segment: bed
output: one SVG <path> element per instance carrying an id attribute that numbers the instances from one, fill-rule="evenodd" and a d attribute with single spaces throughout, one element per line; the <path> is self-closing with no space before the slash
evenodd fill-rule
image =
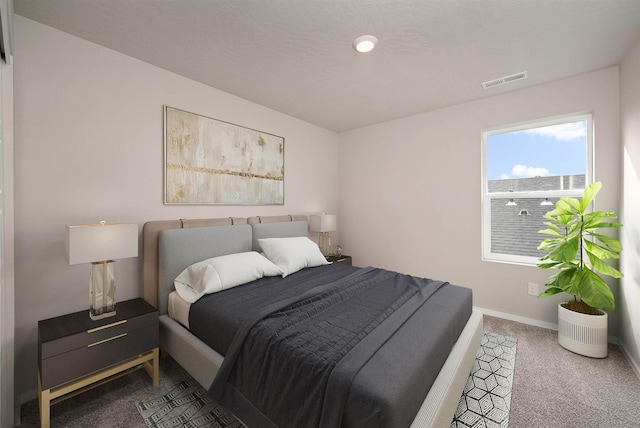
<path id="1" fill-rule="evenodd" d="M 364 362 L 356 367 L 348 381 L 336 381 L 331 377 L 323 379 L 322 389 L 326 394 L 324 406 L 343 411 L 337 422 L 325 416 L 335 416 L 336 412 L 324 409 L 321 426 L 379 426 L 445 427 L 449 426 L 475 357 L 482 336 L 482 313 L 470 308 L 469 297 L 461 297 L 468 301 L 454 304 L 468 309 L 463 319 L 451 313 L 452 304 L 444 293 L 463 295 L 466 289 L 439 282 L 423 302 L 415 303 L 417 309 L 432 305 L 434 310 L 416 309 L 402 318 L 394 313 L 397 331 L 387 338 L 381 338 L 380 349 L 359 356 Z M 236 375 L 230 374 L 231 361 L 254 358 L 233 344 L 241 334 L 235 331 L 240 326 L 223 322 L 219 328 L 199 328 L 201 336 L 209 331 L 219 334 L 222 343 L 213 341 L 215 350 L 189 330 L 199 331 L 197 325 L 208 325 L 208 318 L 189 326 L 189 309 L 169 298 L 174 289 L 174 280 L 187 267 L 208 258 L 260 250 L 259 239 L 306 237 L 308 232 L 306 216 L 273 216 L 265 217 L 156 221 L 147 222 L 143 229 L 143 259 L 144 299 L 159 309 L 161 350 L 169 354 L 205 388 L 215 387 L 211 393 L 250 427 L 280 425 L 264 423 L 251 400 L 239 402 L 234 394 L 220 393 L 223 384 Z M 265 283 L 252 283 L 225 291 L 224 296 L 236 295 L 233 305 L 218 302 L 221 313 L 226 306 L 239 305 L 269 297 L 241 294 L 279 286 L 283 290 L 298 287 L 316 288 L 326 282 L 324 277 L 347 282 L 358 276 L 374 283 L 373 278 L 395 274 L 387 271 L 327 265 L 302 270 L 285 278 L 264 278 Z M 419 350 L 412 343 L 417 336 L 432 336 L 424 333 L 425 327 L 439 320 L 447 325 L 459 324 L 452 338 L 450 333 L 433 334 L 437 350 Z M 329 385 L 346 384 L 346 390 L 341 394 L 327 393 Z M 399 367 L 407 367 L 417 363 L 419 376 Z M 291 393 L 289 409 L 297 406 L 295 399 L 301 395 Z M 251 312 L 243 306 L 232 306 L 242 312 Z M 238 321 L 235 316 L 234 323 L 247 324 L 245 319 Z M 420 384 L 423 377 L 430 387 Z M 389 360 L 402 363 L 389 365 Z M 446 352 L 441 348 L 447 341 Z M 265 301 L 264 306 L 274 303 Z M 279 398 L 280 403 L 288 398 Z"/>

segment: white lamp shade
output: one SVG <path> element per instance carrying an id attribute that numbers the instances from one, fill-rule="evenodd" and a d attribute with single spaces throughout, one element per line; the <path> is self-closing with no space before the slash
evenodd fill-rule
<path id="1" fill-rule="evenodd" d="M 330 232 L 336 230 L 336 215 L 330 214 L 323 214 L 319 215 L 310 215 L 310 231 L 315 232 Z"/>
<path id="2" fill-rule="evenodd" d="M 138 257 L 138 224 L 92 224 L 86 225 L 66 226 L 66 255 L 67 261 L 70 265 L 134 257 Z"/>

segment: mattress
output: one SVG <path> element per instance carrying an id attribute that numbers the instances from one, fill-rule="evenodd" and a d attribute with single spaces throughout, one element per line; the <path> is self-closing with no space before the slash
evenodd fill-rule
<path id="1" fill-rule="evenodd" d="M 188 329 L 189 327 L 189 315 L 191 303 L 190 303 L 185 300 L 175 291 L 174 291 L 169 294 L 168 301 L 168 313 L 170 317 Z"/>

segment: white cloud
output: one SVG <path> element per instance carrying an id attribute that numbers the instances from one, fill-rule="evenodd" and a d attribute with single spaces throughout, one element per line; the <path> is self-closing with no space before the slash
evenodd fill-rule
<path id="1" fill-rule="evenodd" d="M 572 141 L 577 139 L 586 138 L 586 121 L 581 121 L 579 122 L 567 123 L 532 129 L 521 131 L 525 133 L 534 134 L 555 138 L 560 141 Z"/>
<path id="2" fill-rule="evenodd" d="M 501 175 L 501 179 L 518 178 L 528 178 L 540 176 L 541 177 L 552 175 L 546 168 L 540 167 L 535 167 L 518 164 L 512 168 L 511 173 L 504 173 Z"/>

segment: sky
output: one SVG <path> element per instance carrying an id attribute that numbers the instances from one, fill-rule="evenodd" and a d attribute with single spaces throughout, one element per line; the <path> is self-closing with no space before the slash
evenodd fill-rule
<path id="1" fill-rule="evenodd" d="M 586 174 L 586 120 L 580 121 L 487 136 L 487 175 L 489 180 L 578 174 Z"/>

